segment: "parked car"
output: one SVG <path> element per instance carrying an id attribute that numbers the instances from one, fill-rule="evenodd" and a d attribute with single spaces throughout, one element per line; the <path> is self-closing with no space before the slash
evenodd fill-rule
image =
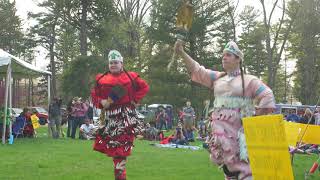
<path id="1" fill-rule="evenodd" d="M 139 114 L 143 115 L 143 120 L 145 123 L 149 123 L 155 120 L 155 111 L 149 110 L 141 110 L 140 109 Z"/>

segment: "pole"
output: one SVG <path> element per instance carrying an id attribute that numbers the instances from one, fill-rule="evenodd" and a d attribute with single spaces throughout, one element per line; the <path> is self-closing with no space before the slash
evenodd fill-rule
<path id="1" fill-rule="evenodd" d="M 6 142 L 6 121 L 8 114 L 7 115 L 8 103 L 9 89 L 10 81 L 11 65 L 11 59 L 8 65 L 6 80 L 5 98 L 4 104 L 5 102 L 4 113 L 3 125 L 2 138 L 2 144 L 5 144 Z"/>

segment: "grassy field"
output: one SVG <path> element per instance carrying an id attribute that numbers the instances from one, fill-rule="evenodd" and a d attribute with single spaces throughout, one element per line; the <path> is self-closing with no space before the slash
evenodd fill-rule
<path id="1" fill-rule="evenodd" d="M 92 141 L 74 140 L 65 138 L 54 140 L 46 137 L 46 127 L 41 127 L 38 133 L 38 138 L 31 139 L 27 138 L 16 139 L 13 145 L 4 145 L 0 146 L 1 159 L 0 168 L 0 180 L 13 179 L 33 180 L 36 179 L 69 179 L 94 179 L 101 180 L 99 179 L 113 180 L 113 169 L 112 160 L 104 155 L 92 150 Z M 151 141 L 146 141 L 136 140 L 133 155 L 128 158 L 127 171 L 128 179 L 133 180 L 212 180 L 223 179 L 223 174 L 218 168 L 209 161 L 207 150 L 201 150 L 197 151 L 177 149 L 161 149 L 150 145 Z M 294 166 L 295 179 L 304 179 L 304 170 L 310 168 L 313 162 L 318 157 L 312 156 L 296 155 Z M 320 179 L 318 171 L 314 176 L 308 179 Z M 192 145 L 200 145 L 200 142 L 196 142 Z"/>

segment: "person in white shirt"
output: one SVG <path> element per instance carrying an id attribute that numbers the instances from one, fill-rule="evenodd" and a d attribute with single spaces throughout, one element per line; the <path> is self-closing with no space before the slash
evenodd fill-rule
<path id="1" fill-rule="evenodd" d="M 93 124 L 90 124 L 90 119 L 88 118 L 85 119 L 85 124 L 82 124 L 80 128 L 80 135 L 81 139 L 86 139 L 88 140 L 93 139 L 95 138 L 93 134 L 96 128 Z"/>

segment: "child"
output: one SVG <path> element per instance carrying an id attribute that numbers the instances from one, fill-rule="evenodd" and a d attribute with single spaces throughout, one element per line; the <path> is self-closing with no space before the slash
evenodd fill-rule
<path id="1" fill-rule="evenodd" d="M 36 128 L 37 130 L 40 126 L 39 119 L 36 114 L 36 111 L 33 111 L 31 116 L 30 117 L 34 131 L 34 137 L 38 137 L 37 136 Z"/>

